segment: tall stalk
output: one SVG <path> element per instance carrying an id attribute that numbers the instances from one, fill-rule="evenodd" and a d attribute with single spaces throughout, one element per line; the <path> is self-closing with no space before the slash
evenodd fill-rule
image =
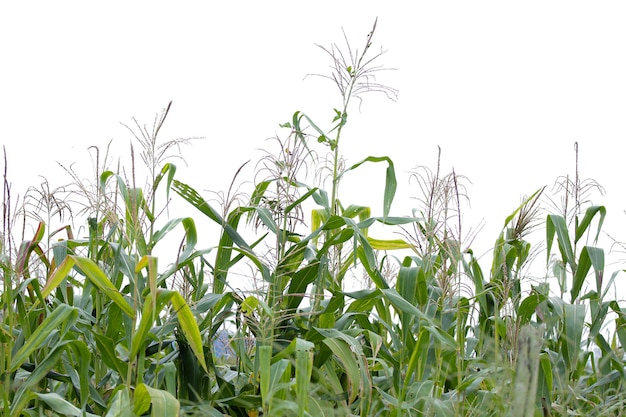
<path id="1" fill-rule="evenodd" d="M 10 188 L 7 175 L 8 166 L 6 152 L 6 148 L 3 146 L 4 156 L 3 189 L 3 224 L 0 254 L 0 266 L 2 270 L 3 278 L 3 290 L 0 296 L 1 303 L 0 316 L 0 325 L 6 323 L 9 329 L 15 329 L 16 323 L 13 308 L 13 286 L 11 232 L 11 211 Z M 4 327 L 0 329 L 3 334 L 0 334 L 0 346 L 2 347 L 0 357 L 0 373 L 2 376 L 2 385 L 6 388 L 1 390 L 2 408 L 2 415 L 8 417 L 10 412 L 9 389 L 11 385 L 11 375 L 8 371 L 12 360 L 12 354 L 14 343 L 13 335 L 5 331 Z"/>
<path id="2" fill-rule="evenodd" d="M 376 73 L 389 69 L 373 63 L 384 53 L 384 49 L 370 57 L 373 37 L 376 29 L 377 19 L 368 35 L 364 46 L 360 54 L 358 49 L 353 51 L 344 33 L 346 44 L 345 52 L 334 43 L 330 48 L 319 46 L 331 57 L 333 70 L 331 75 L 314 74 L 333 81 L 339 90 L 342 98 L 341 110 L 334 109 L 335 113 L 333 120 L 334 126 L 327 134 L 320 129 L 307 117 L 313 128 L 320 134 L 318 141 L 329 146 L 332 156 L 332 184 L 329 215 L 342 215 L 339 194 L 339 185 L 344 172 L 341 168 L 340 144 L 344 127 L 347 123 L 349 106 L 353 98 L 361 100 L 364 93 L 373 92 L 383 93 L 389 98 L 393 100 L 397 97 L 398 90 L 376 82 Z M 339 275 L 342 270 L 342 245 L 337 245 L 334 249 L 330 260 L 331 266 L 331 277 L 332 286 L 337 286 L 336 290 L 341 290 Z M 318 281 L 316 299 L 322 297 L 325 285 Z M 331 132 L 335 132 L 333 140 L 328 136 Z M 330 239 L 330 232 L 326 232 L 326 239 Z M 322 282 L 324 277 L 319 277 Z"/>

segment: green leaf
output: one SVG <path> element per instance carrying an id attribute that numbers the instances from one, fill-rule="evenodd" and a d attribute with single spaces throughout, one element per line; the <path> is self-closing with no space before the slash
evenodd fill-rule
<path id="1" fill-rule="evenodd" d="M 180 405 L 178 400 L 173 395 L 166 391 L 150 387 L 143 383 L 140 383 L 135 390 L 134 413 L 140 415 L 145 414 L 152 404 L 151 412 L 151 416 L 156 417 L 178 417 L 180 412 Z"/>
<path id="2" fill-rule="evenodd" d="M 179 325 L 198 361 L 206 372 L 208 372 L 208 370 L 204 355 L 201 335 L 196 321 L 188 305 L 180 293 L 174 292 L 171 299 L 172 304 L 177 314 Z"/>
<path id="3" fill-rule="evenodd" d="M 586 306 L 583 304 L 563 304 L 564 321 L 565 327 L 562 336 L 563 355 L 570 371 L 576 368 L 577 361 L 582 341 L 582 336 L 585 325 L 584 320 L 585 320 Z"/>
<path id="4" fill-rule="evenodd" d="M 43 298 L 48 297 L 52 291 L 54 291 L 72 269 L 74 265 L 74 261 L 70 257 L 66 257 L 63 261 L 53 272 L 48 279 L 44 287 L 41 292 Z"/>
<path id="5" fill-rule="evenodd" d="M 260 341 L 257 341 L 257 347 L 256 347 L 258 363 L 258 374 L 260 382 L 260 389 L 263 409 L 267 410 L 271 401 L 270 395 L 271 365 L 272 347 L 269 345 L 260 345 Z"/>
<path id="6" fill-rule="evenodd" d="M 123 376 L 127 375 L 128 371 L 128 364 L 119 358 L 116 351 L 114 341 L 107 337 L 94 332 L 93 336 L 95 340 L 99 356 L 105 364 L 112 370 Z"/>
<path id="7" fill-rule="evenodd" d="M 542 345 L 542 341 L 538 330 L 526 324 L 521 330 L 518 343 L 518 353 L 513 395 L 512 409 L 510 411 L 510 415 L 516 417 L 533 417 L 535 414 L 535 404 L 540 360 L 539 357 Z"/>
<path id="8" fill-rule="evenodd" d="M 194 249 L 197 243 L 197 233 L 194 220 L 190 217 L 185 218 L 177 218 L 169 221 L 160 229 L 155 232 L 150 243 L 150 247 L 154 248 L 158 242 L 162 239 L 177 226 L 182 223 L 185 231 L 185 236 L 186 240 L 184 253 L 178 256 L 179 259 L 186 259 Z"/>
<path id="9" fill-rule="evenodd" d="M 533 291 L 530 295 L 525 298 L 520 304 L 517 311 L 517 315 L 519 323 L 523 325 L 529 323 L 530 319 L 535 312 L 538 305 L 548 298 L 544 295 Z"/>
<path id="10" fill-rule="evenodd" d="M 57 330 L 62 326 L 68 326 L 74 323 L 78 316 L 78 310 L 65 304 L 61 304 L 50 313 L 28 338 L 22 347 L 16 352 L 11 361 L 10 372 L 15 372 L 28 358 L 35 350 L 40 349 L 45 346 L 44 342 L 49 337 L 51 333 Z"/>
<path id="11" fill-rule="evenodd" d="M 153 293 L 149 293 L 144 300 L 141 318 L 139 325 L 132 338 L 132 342 L 129 356 L 134 358 L 143 348 L 146 342 L 148 341 L 147 336 L 153 324 L 156 317 L 161 311 L 164 305 L 171 300 L 176 291 L 159 289 L 156 293 L 156 300 Z"/>
<path id="12" fill-rule="evenodd" d="M 273 218 L 272 213 L 268 209 L 264 207 L 260 207 L 256 206 L 257 207 L 252 207 L 256 212 L 259 218 L 263 223 L 272 233 L 277 234 L 277 226 Z"/>
<path id="13" fill-rule="evenodd" d="M 136 417 L 138 416 L 134 413 L 129 394 L 127 387 L 123 387 L 116 392 L 111 402 L 107 413 L 104 417 Z"/>
<path id="14" fill-rule="evenodd" d="M 167 173 L 166 192 L 166 199 L 169 200 L 169 195 L 171 187 L 172 182 L 175 175 L 176 170 L 176 166 L 171 163 L 165 163 L 161 169 L 160 173 L 157 176 L 152 186 L 153 191 L 156 191 L 165 174 Z"/>
<path id="15" fill-rule="evenodd" d="M 306 114 L 302 114 L 303 116 L 308 122 L 316 131 L 319 135 L 325 139 L 326 135 L 312 120 L 312 119 L 307 116 Z M 318 141 L 321 141 L 319 138 Z"/>
<path id="16" fill-rule="evenodd" d="M 48 393 L 39 393 L 35 392 L 34 394 L 45 403 L 50 409 L 59 414 L 65 416 L 83 416 L 82 411 L 56 393 L 52 392 Z M 85 413 L 86 416 L 93 417 L 97 417 L 95 414 Z"/>
<path id="17" fill-rule="evenodd" d="M 370 156 L 348 168 L 339 175 L 340 179 L 344 174 L 357 168 L 366 162 L 387 162 L 388 166 L 386 172 L 386 180 L 383 201 L 383 218 L 387 218 L 396 192 L 397 184 L 393 161 L 388 157 L 376 157 Z"/>
<path id="18" fill-rule="evenodd" d="M 76 264 L 83 272 L 88 279 L 97 287 L 123 311 L 131 318 L 135 318 L 135 311 L 111 282 L 104 272 L 99 268 L 95 262 L 88 258 L 78 256 L 70 255 Z"/>
<path id="19" fill-rule="evenodd" d="M 395 239 L 385 240 L 375 239 L 368 236 L 367 239 L 371 246 L 375 250 L 381 250 L 385 251 L 390 250 L 410 249 L 414 246 L 402 239 Z"/>
<path id="20" fill-rule="evenodd" d="M 313 365 L 314 345 L 311 343 L 300 339 L 296 339 L 301 341 L 296 348 L 296 388 L 298 407 L 298 417 L 304 417 L 305 411 L 308 407 L 308 400 L 310 389 L 310 383 Z"/>
<path id="21" fill-rule="evenodd" d="M 91 352 L 85 342 L 81 340 L 73 340 L 67 345 L 74 353 L 73 367 L 72 369 L 78 372 L 80 381 L 80 400 L 82 409 L 86 409 L 90 395 L 89 389 L 90 379 Z"/>
<path id="22" fill-rule="evenodd" d="M 602 280 L 604 269 L 604 251 L 600 248 L 585 246 L 582 250 L 579 259 L 577 268 L 574 275 L 571 293 L 571 302 L 573 303 L 578 297 L 590 268 L 593 266 L 595 272 L 598 295 L 601 293 Z"/>
<path id="23" fill-rule="evenodd" d="M 287 296 L 287 310 L 295 310 L 300 304 L 305 294 L 306 288 L 319 276 L 320 270 L 320 264 L 318 263 L 308 265 L 294 273 L 288 287 Z"/>
<path id="24" fill-rule="evenodd" d="M 587 209 L 583 218 L 576 228 L 575 233 L 575 241 L 577 243 L 584 234 L 588 228 L 593 218 L 598 214 L 600 215 L 596 234 L 593 242 L 597 242 L 600 233 L 606 214 L 606 208 L 603 206 L 592 206 Z"/>
<path id="25" fill-rule="evenodd" d="M 336 355 L 340 362 L 348 380 L 348 387 L 349 403 L 354 402 L 359 394 L 360 389 L 363 383 L 359 367 L 359 362 L 347 343 L 343 340 L 335 338 L 330 338 L 326 337 L 323 341 L 331 350 Z"/>
<path id="26" fill-rule="evenodd" d="M 622 348 L 622 350 L 626 349 L 626 310 L 620 307 L 619 303 L 616 301 L 611 301 L 610 304 L 611 309 L 617 314 L 615 321 L 616 331 L 618 339 Z"/>
<path id="27" fill-rule="evenodd" d="M 546 388 L 540 392 L 548 393 L 548 399 L 550 403 L 552 400 L 552 395 L 554 391 L 553 382 L 553 373 L 552 364 L 550 360 L 550 356 L 545 352 L 540 353 L 540 359 L 541 373 L 544 379 L 539 381 L 539 385 L 542 385 Z"/>
<path id="28" fill-rule="evenodd" d="M 548 261 L 550 258 L 550 251 L 555 233 L 556 233 L 558 240 L 558 246 L 564 262 L 566 262 L 570 266 L 572 270 L 576 270 L 576 263 L 565 219 L 561 216 L 557 215 L 548 215 L 546 223 L 547 243 L 547 251 Z"/>
<path id="29" fill-rule="evenodd" d="M 288 205 L 285 209 L 284 213 L 286 214 L 290 213 L 293 209 L 300 206 L 302 202 L 303 202 L 315 193 L 318 189 L 316 188 L 309 188 L 308 191 L 295 201 Z"/>
<path id="30" fill-rule="evenodd" d="M 46 377 L 49 372 L 58 367 L 61 357 L 69 342 L 65 341 L 60 343 L 52 349 L 42 361 L 38 363 L 35 368 L 18 389 L 11 403 L 11 416 L 18 416 L 20 412 L 28 402 L 32 394 L 32 388 L 37 385 L 40 381 Z"/>

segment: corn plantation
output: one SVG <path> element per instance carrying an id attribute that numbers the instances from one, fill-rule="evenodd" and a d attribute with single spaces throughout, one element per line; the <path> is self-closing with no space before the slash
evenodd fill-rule
<path id="1" fill-rule="evenodd" d="M 237 179 L 219 202 L 198 191 L 208 184 L 179 182 L 171 155 L 186 139 L 162 141 L 159 132 L 170 109 L 169 105 L 149 128 L 137 122 L 128 129 L 134 134 L 133 167 L 110 167 L 98 149 L 93 178 L 86 180 L 71 168 L 66 168 L 70 186 L 33 188 L 21 205 L 14 205 L 5 169 L 1 267 L 0 354 L 0 412 L 2 416 L 370 416 L 621 416 L 626 406 L 624 348 L 626 344 L 625 307 L 611 292 L 622 271 L 605 269 L 605 250 L 597 244 L 607 212 L 584 197 L 596 184 L 565 176 L 558 184 L 560 206 L 546 204 L 546 189 L 535 190 L 503 216 L 503 230 L 494 240 L 492 263 L 482 266 L 461 234 L 460 207 L 466 193 L 464 176 L 425 168 L 415 172 L 420 205 L 407 216 L 390 216 L 397 185 L 394 163 L 388 156 L 371 156 L 347 167 L 340 150 L 353 101 L 376 95 L 393 99 L 398 91 L 377 81 L 385 69 L 373 47 L 376 24 L 362 44 L 322 48 L 331 61 L 331 73 L 323 76 L 336 85 L 341 105 L 331 111 L 326 125 L 297 110 L 281 127 L 283 133 L 257 162 L 250 192 L 239 191 Z M 375 163 L 386 167 L 384 185 L 381 212 L 342 200 L 339 186 L 344 176 L 356 175 Z M 210 247 L 199 246 L 198 219 L 210 221 L 219 231 Z M 543 281 L 528 280 L 525 273 L 530 262 L 544 266 L 550 276 Z M 198 217 L 178 217 L 167 207 L 172 199 L 191 207 Z M 528 237 L 533 228 L 543 230 L 544 254 L 539 258 Z M 159 252 L 176 248 L 173 262 L 160 262 Z M 243 274 L 255 285 L 243 289 L 232 282 Z M 147 181 L 136 177 L 135 160 L 148 170 Z M 346 291 L 348 280 L 363 282 L 360 291 Z M 379 231 L 396 232 L 396 239 L 381 238 Z M 34 222 L 33 231 L 21 224 Z"/>

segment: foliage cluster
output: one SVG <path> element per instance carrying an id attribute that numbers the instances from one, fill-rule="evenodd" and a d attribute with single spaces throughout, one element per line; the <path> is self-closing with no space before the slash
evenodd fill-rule
<path id="1" fill-rule="evenodd" d="M 330 79 L 337 85 L 342 101 L 328 128 L 316 124 L 306 113 L 295 112 L 276 141 L 278 151 L 267 152 L 258 164 L 254 188 L 245 202 L 229 193 L 219 210 L 190 185 L 177 181 L 169 151 L 186 140 L 158 142 L 169 106 L 150 130 L 138 124 L 130 128 L 141 148 L 140 155 L 150 174 L 146 186 L 136 186 L 135 171 L 110 170 L 97 154 L 94 181 L 86 181 L 69 168 L 75 186 L 51 191 L 46 182 L 17 214 L 37 219 L 36 231 L 17 245 L 12 242 L 16 225 L 5 171 L 0 328 L 0 414 L 4 416 L 179 416 L 502 416 L 620 415 L 626 404 L 624 353 L 626 342 L 626 309 L 607 295 L 618 273 L 606 278 L 603 248 L 595 246 L 606 214 L 605 207 L 581 204 L 579 180 L 563 182 L 563 195 L 575 201 L 574 207 L 545 216 L 547 260 L 555 281 L 528 282 L 523 272 L 534 255 L 526 235 L 537 224 L 543 189 L 536 191 L 508 216 L 494 246 L 492 265 L 485 271 L 461 236 L 460 203 L 465 194 L 464 177 L 425 169 L 416 171 L 420 205 L 410 216 L 396 217 L 389 215 L 397 186 L 394 164 L 389 157 L 370 156 L 347 167 L 339 151 L 351 101 L 373 91 L 394 98 L 397 91 L 377 82 L 379 53 L 371 53 L 375 24 L 360 51 L 335 45 L 323 49 L 332 60 Z M 339 198 L 341 178 L 372 163 L 386 166 L 382 213 L 374 216 L 369 207 L 346 204 Z M 200 249 L 195 219 L 189 217 L 160 220 L 171 197 L 183 200 L 221 230 L 214 247 Z M 162 268 L 158 263 L 158 247 L 171 247 L 178 232 L 184 235 L 174 262 Z M 69 223 L 50 231 L 53 218 L 66 223 L 74 212 L 86 217 L 85 231 L 76 238 Z M 232 275 L 244 270 L 257 280 L 257 288 L 245 292 L 231 286 Z M 364 276 L 369 284 L 360 291 L 346 291 L 346 281 Z M 373 236 L 380 228 L 397 230 L 403 238 L 381 239 Z M 306 182 L 313 171 L 319 183 L 329 182 L 329 190 Z M 311 222 L 304 221 L 311 205 Z"/>

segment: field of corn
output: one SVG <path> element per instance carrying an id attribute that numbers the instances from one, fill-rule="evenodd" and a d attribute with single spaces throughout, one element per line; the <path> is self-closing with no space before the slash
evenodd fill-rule
<path id="1" fill-rule="evenodd" d="M 492 262 L 481 265 L 462 229 L 460 210 L 467 198 L 466 179 L 454 172 L 442 174 L 439 164 L 413 172 L 418 206 L 404 216 L 390 216 L 398 182 L 393 161 L 385 155 L 371 156 L 348 166 L 340 152 L 349 111 L 365 98 L 395 98 L 398 91 L 376 80 L 385 69 L 374 47 L 376 24 L 361 44 L 323 46 L 333 71 L 321 76 L 337 86 L 341 106 L 330 110 L 327 124 L 296 110 L 281 126 L 282 130 L 255 165 L 255 178 L 234 178 L 231 189 L 211 194 L 199 191 L 207 184 L 179 182 L 174 162 L 190 140 L 163 140 L 159 134 L 172 103 L 148 126 L 135 121 L 128 128 L 133 137 L 132 167 L 116 166 L 105 149 L 96 149 L 91 179 L 67 167 L 68 186 L 31 188 L 19 205 L 13 201 L 8 172 L 4 171 L 1 267 L 0 354 L 0 416 L 37 416 L 438 416 L 625 416 L 626 306 L 614 294 L 623 266 L 605 270 L 605 249 L 598 244 L 607 210 L 587 198 L 597 184 L 579 179 L 577 171 L 558 180 L 555 196 L 544 189 L 519 191 L 529 195 L 503 215 L 503 229 L 494 239 Z M 385 167 L 384 189 L 372 191 L 366 182 L 361 189 L 381 195 L 381 212 L 343 200 L 340 185 L 345 176 L 357 177 L 374 163 Z M 209 247 L 198 244 L 208 239 L 198 219 L 211 222 L 218 232 Z M 527 279 L 530 263 L 548 272 L 545 280 Z M 184 203 L 197 217 L 177 217 L 174 208 Z M 140 164 L 148 174 L 146 179 L 136 176 Z"/>

